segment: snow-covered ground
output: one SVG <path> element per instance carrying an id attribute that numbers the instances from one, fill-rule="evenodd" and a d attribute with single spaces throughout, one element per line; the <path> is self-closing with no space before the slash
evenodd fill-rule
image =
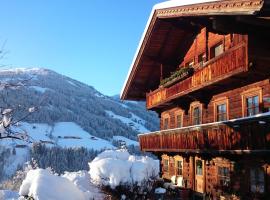
<path id="1" fill-rule="evenodd" d="M 111 111 L 106 110 L 105 112 L 111 117 L 117 119 L 118 119 L 122 122 L 126 124 L 132 128 L 136 131 L 140 132 L 141 133 L 151 132 L 147 129 L 146 129 L 144 125 L 145 125 L 145 121 L 139 117 L 135 115 L 132 113 L 131 112 L 132 117 L 130 118 L 124 117 L 116 114 Z"/>
<path id="2" fill-rule="evenodd" d="M 139 146 L 139 142 L 132 140 L 129 139 L 125 137 L 121 136 L 113 136 L 113 140 L 115 141 L 124 142 L 126 146 L 132 145 L 137 146 Z"/>
<path id="3" fill-rule="evenodd" d="M 115 148 L 109 141 L 93 136 L 89 133 L 83 130 L 80 126 L 73 122 L 62 122 L 56 123 L 53 127 L 47 124 L 29 123 L 24 122 L 19 125 L 16 129 L 18 131 L 24 131 L 32 138 L 33 142 L 42 142 L 48 146 L 57 145 L 63 147 L 70 148 L 85 147 L 85 148 L 97 150 L 110 149 Z M 2 145 L 7 141 L 3 139 Z M 16 143 L 23 143 L 20 141 L 16 141 Z M 27 142 L 25 145 L 29 145 Z M 0 143 L 1 146 L 1 140 Z"/>
<path id="4" fill-rule="evenodd" d="M 51 90 L 49 88 L 45 88 L 37 86 L 30 86 L 29 88 L 41 93 L 45 93 L 47 90 Z"/>

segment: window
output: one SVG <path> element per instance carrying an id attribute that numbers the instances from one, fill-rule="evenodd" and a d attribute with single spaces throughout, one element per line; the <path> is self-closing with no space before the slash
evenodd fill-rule
<path id="1" fill-rule="evenodd" d="M 170 119 L 166 118 L 164 120 L 164 126 L 163 124 L 164 129 L 168 129 L 169 127 L 169 120 Z"/>
<path id="2" fill-rule="evenodd" d="M 183 125 L 183 111 L 181 110 L 179 110 L 175 112 L 175 127 L 177 128 L 181 128 Z"/>
<path id="3" fill-rule="evenodd" d="M 177 128 L 181 128 L 182 126 L 182 115 L 180 114 L 179 113 L 176 117 L 176 124 Z"/>
<path id="4" fill-rule="evenodd" d="M 247 97 L 246 100 L 246 110 L 247 116 L 250 116 L 255 115 L 259 113 L 259 96 L 253 96 L 251 97 Z"/>
<path id="5" fill-rule="evenodd" d="M 203 53 L 199 55 L 198 58 L 198 64 L 200 67 L 203 66 L 204 62 L 204 53 Z"/>
<path id="6" fill-rule="evenodd" d="M 201 117 L 200 111 L 200 107 L 199 106 L 194 108 L 193 109 L 193 125 L 197 125 L 201 123 L 201 119 L 200 115 Z"/>
<path id="7" fill-rule="evenodd" d="M 163 168 L 164 173 L 165 172 L 169 172 L 169 160 L 168 159 L 164 159 L 163 164 L 164 162 Z"/>
<path id="8" fill-rule="evenodd" d="M 202 160 L 196 160 L 196 175 L 203 175 L 203 165 Z"/>
<path id="9" fill-rule="evenodd" d="M 217 112 L 217 121 L 223 121 L 227 120 L 227 107 L 225 103 L 223 104 L 216 105 L 218 106 L 216 108 Z"/>
<path id="10" fill-rule="evenodd" d="M 215 99 L 214 102 L 214 111 L 215 121 L 225 121 L 229 119 L 229 114 L 228 109 L 229 101 L 227 97 L 220 97 L 222 98 Z"/>
<path id="11" fill-rule="evenodd" d="M 218 167 L 218 178 L 220 186 L 226 187 L 229 186 L 230 180 L 230 171 L 228 167 Z"/>
<path id="12" fill-rule="evenodd" d="M 262 193 L 264 193 L 265 189 L 265 181 L 264 172 L 262 168 L 252 168 L 250 171 L 250 180 L 251 188 L 251 192 Z"/>
<path id="13" fill-rule="evenodd" d="M 183 161 L 181 160 L 176 160 L 176 175 L 181 176 L 183 175 Z"/>
<path id="14" fill-rule="evenodd" d="M 262 89 L 260 88 L 254 88 L 252 89 L 251 89 L 242 93 L 242 110 L 243 116 L 252 116 L 260 113 L 260 105 L 262 101 Z"/>
<path id="15" fill-rule="evenodd" d="M 224 47 L 222 42 L 214 46 L 210 49 L 210 57 L 212 58 L 216 57 L 220 55 L 224 52 Z"/>

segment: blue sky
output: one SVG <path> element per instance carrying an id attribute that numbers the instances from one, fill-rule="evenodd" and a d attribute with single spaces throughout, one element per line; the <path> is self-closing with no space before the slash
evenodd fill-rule
<path id="1" fill-rule="evenodd" d="M 63 0 L 0 0 L 0 45 L 6 41 L 5 50 L 9 52 L 4 59 L 0 61 L 1 64 L 14 67 L 39 67 L 51 69 L 55 71 L 93 86 L 98 90 L 107 95 L 119 94 L 125 79 L 139 41 L 151 11 L 153 5 L 163 0 Z"/>

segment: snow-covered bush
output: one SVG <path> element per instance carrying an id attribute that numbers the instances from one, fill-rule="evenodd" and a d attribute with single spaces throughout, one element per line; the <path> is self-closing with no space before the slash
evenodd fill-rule
<path id="1" fill-rule="evenodd" d="M 132 189 L 136 186 L 137 187 L 146 187 L 145 183 L 149 181 L 153 181 L 154 179 L 158 177 L 159 169 L 159 161 L 158 161 L 146 156 L 134 156 L 129 154 L 127 150 L 107 150 L 98 155 L 93 161 L 89 163 L 90 170 L 89 173 L 93 182 L 98 185 L 104 186 L 108 186 L 114 190 L 117 186 L 123 186 L 128 187 Z"/>
<path id="2" fill-rule="evenodd" d="M 80 200 L 84 200 L 89 199 L 87 194 L 86 194 L 82 191 L 74 184 L 69 180 L 66 178 L 55 175 L 54 175 L 48 170 L 40 169 L 36 169 L 34 170 L 30 170 L 27 174 L 27 175 L 20 188 L 19 193 L 22 196 L 26 196 L 34 198 L 36 200 L 50 199 L 59 200 L 75 200 L 73 199 Z"/>

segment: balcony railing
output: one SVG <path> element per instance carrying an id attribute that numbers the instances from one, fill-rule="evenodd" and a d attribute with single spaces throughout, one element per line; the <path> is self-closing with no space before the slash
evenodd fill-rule
<path id="1" fill-rule="evenodd" d="M 199 125 L 188 127 L 159 131 L 151 133 L 139 135 L 139 139 L 141 150 L 155 152 L 167 152 L 165 151 L 173 152 L 206 151 L 225 151 L 260 150 L 270 150 L 270 114 L 269 112 L 265 114 L 260 114 L 256 116 L 234 120 Z"/>
<path id="2" fill-rule="evenodd" d="M 233 47 L 225 52 L 221 55 L 206 62 L 202 68 L 198 70 L 190 77 L 171 86 L 167 88 L 160 88 L 154 91 L 147 94 L 146 96 L 147 108 L 150 109 L 161 104 L 169 101 L 175 98 L 180 97 L 193 91 L 198 90 L 208 85 L 219 82 L 219 81 L 227 79 L 227 78 L 246 71 L 248 70 L 247 53 L 247 47 L 245 43 L 243 43 L 234 47 Z"/>

